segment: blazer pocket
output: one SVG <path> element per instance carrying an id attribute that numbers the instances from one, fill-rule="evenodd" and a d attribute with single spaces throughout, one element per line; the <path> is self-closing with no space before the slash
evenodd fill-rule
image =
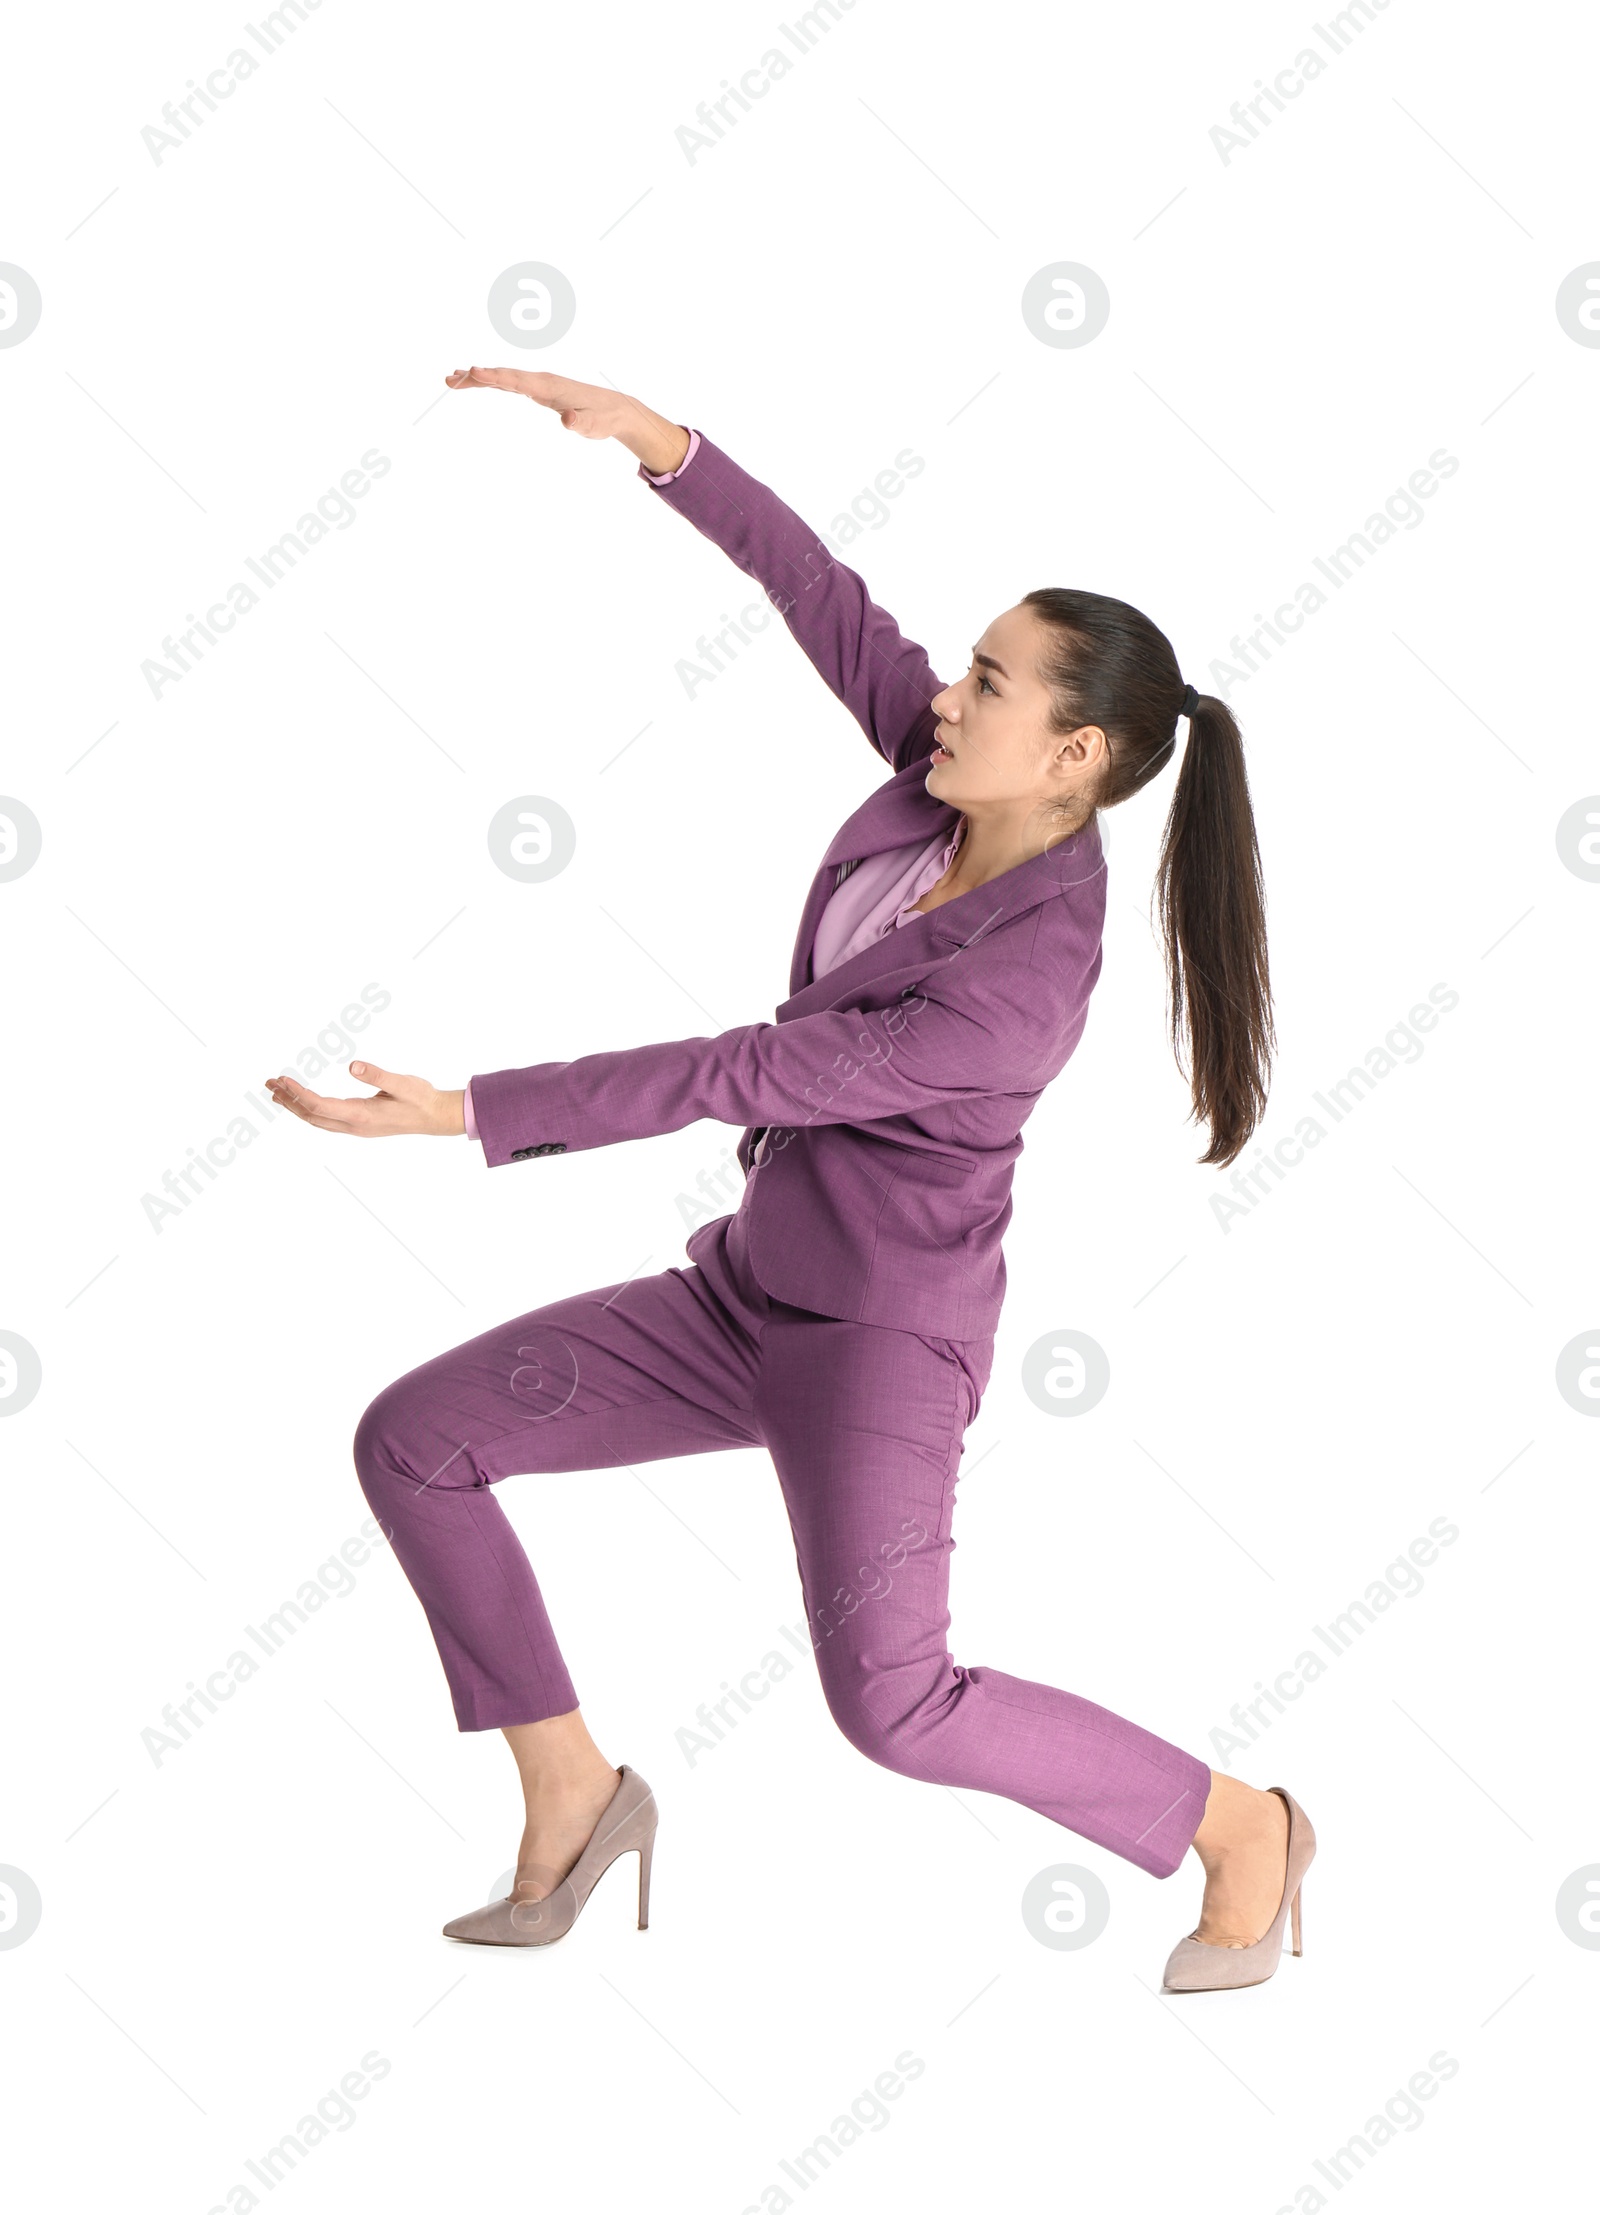
<path id="1" fill-rule="evenodd" d="M 897 1181 L 904 1178 L 941 1185 L 953 1190 L 960 1190 L 976 1171 L 977 1163 L 969 1157 L 937 1153 L 907 1146 L 895 1141 L 878 1140 L 899 1158 L 895 1164 Z"/>
<path id="2" fill-rule="evenodd" d="M 884 1190 L 879 1230 L 888 1222 L 900 1243 L 908 1237 L 927 1240 L 929 1266 L 938 1267 L 941 1258 L 964 1241 L 978 1220 L 978 1210 L 972 1202 L 974 1162 L 891 1144 L 885 1146 L 893 1167 Z"/>

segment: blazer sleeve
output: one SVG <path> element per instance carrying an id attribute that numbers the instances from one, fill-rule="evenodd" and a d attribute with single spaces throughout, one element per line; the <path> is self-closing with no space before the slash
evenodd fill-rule
<path id="1" fill-rule="evenodd" d="M 933 984 L 883 1010 L 828 1010 L 778 1023 L 756 1023 L 721 1033 L 474 1076 L 471 1085 L 479 1134 L 489 1167 L 536 1155 L 582 1150 L 669 1132 L 705 1118 L 737 1126 L 801 1127 L 821 1123 L 861 1125 L 969 1097 L 1040 1089 L 1062 1066 L 1081 1029 L 1081 1013 L 1057 981 L 1019 964 L 986 967 L 979 996 Z"/>
<path id="2" fill-rule="evenodd" d="M 878 751 L 898 771 L 931 752 L 937 725 L 928 702 L 943 688 L 922 647 L 903 635 L 892 618 L 872 601 L 861 577 L 838 560 L 823 540 L 767 487 L 748 474 L 702 432 L 692 432 L 699 444 L 674 477 L 656 480 L 640 465 L 639 477 L 757 581 L 823 679 L 854 716 Z"/>

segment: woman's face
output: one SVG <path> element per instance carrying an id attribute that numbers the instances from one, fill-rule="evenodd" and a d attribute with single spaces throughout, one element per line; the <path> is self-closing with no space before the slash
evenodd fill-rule
<path id="1" fill-rule="evenodd" d="M 1064 735 L 1049 728 L 1051 697 L 1038 668 L 1047 637 L 1033 610 L 1017 605 L 993 620 L 975 645 L 968 674 L 936 695 L 930 704 L 942 723 L 925 784 L 930 794 L 967 815 L 1016 815 L 1020 821 L 1036 808 L 1068 805 L 1080 816 L 1107 755 L 1105 733 L 1094 725 Z"/>

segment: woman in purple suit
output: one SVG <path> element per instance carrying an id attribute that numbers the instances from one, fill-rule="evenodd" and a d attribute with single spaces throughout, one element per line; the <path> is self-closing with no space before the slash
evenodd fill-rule
<path id="1" fill-rule="evenodd" d="M 530 1566 L 491 1489 L 502 1479 L 757 1445 L 770 1451 L 785 1496 L 820 1679 L 832 1714 L 855 1747 L 903 1775 L 1010 1796 L 1160 1878 L 1193 1846 L 1206 1874 L 1200 1921 L 1167 1963 L 1168 1990 L 1257 1983 L 1273 1973 L 1315 1842 L 1303 1812 L 1281 1787 L 1259 1792 L 1078 1695 L 951 1658 L 946 1594 L 958 1458 L 989 1375 L 1021 1125 L 1077 1044 L 1100 967 L 1106 880 L 1097 817 L 1162 772 L 1187 721 L 1157 880 L 1175 1049 L 1185 1051 L 1208 1164 L 1230 1163 L 1262 1115 L 1272 1028 L 1260 871 L 1240 734 L 1227 706 L 1186 686 L 1166 636 L 1127 604 L 1082 590 L 1038 589 L 987 624 L 964 675 L 948 686 L 810 527 L 708 439 L 618 393 L 545 374 L 472 368 L 446 381 L 526 394 L 586 438 L 615 438 L 637 457 L 640 477 L 752 578 L 892 771 L 832 840 L 803 907 L 787 997 L 770 1024 L 474 1076 L 463 1091 L 352 1062 L 373 1098 L 324 1099 L 286 1076 L 268 1080 L 277 1100 L 317 1127 L 358 1136 L 468 1134 L 495 1167 L 667 1132 L 706 1117 L 739 1126 L 746 1183 L 737 1212 L 694 1231 L 687 1266 L 560 1300 L 499 1326 L 402 1376 L 365 1410 L 354 1441 L 359 1480 L 427 1614 L 462 1730 L 502 1729 L 520 1769 L 527 1810 L 512 1893 L 445 1926 L 448 1936 L 534 1946 L 563 1936 L 606 1865 L 638 1850 L 643 1925 L 657 1807 L 638 1772 L 611 1766 L 589 1735 Z"/>

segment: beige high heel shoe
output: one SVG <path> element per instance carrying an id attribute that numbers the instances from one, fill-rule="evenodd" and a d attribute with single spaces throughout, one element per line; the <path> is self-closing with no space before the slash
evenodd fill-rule
<path id="1" fill-rule="evenodd" d="M 513 1895 L 466 1913 L 443 1926 L 445 1936 L 473 1943 L 516 1946 L 538 1946 L 553 1943 L 568 1933 L 602 1873 L 627 1851 L 639 1851 L 638 1928 L 647 1928 L 650 1874 L 658 1812 L 650 1787 L 635 1769 L 622 1764 L 617 1789 L 574 1866 L 549 1895 L 543 1899 L 518 1901 Z"/>
<path id="2" fill-rule="evenodd" d="M 1253 1944 L 1243 1947 L 1217 1946 L 1190 1936 L 1181 1940 L 1167 1961 L 1162 1990 L 1176 1992 L 1243 1988 L 1264 1982 L 1275 1973 L 1280 1958 L 1285 1921 L 1289 1922 L 1293 1955 L 1301 1955 L 1301 1883 L 1317 1849 L 1315 1835 L 1308 1818 L 1284 1787 L 1269 1787 L 1284 1801 L 1289 1817 L 1285 1883 L 1277 1914 L 1266 1932 Z"/>

